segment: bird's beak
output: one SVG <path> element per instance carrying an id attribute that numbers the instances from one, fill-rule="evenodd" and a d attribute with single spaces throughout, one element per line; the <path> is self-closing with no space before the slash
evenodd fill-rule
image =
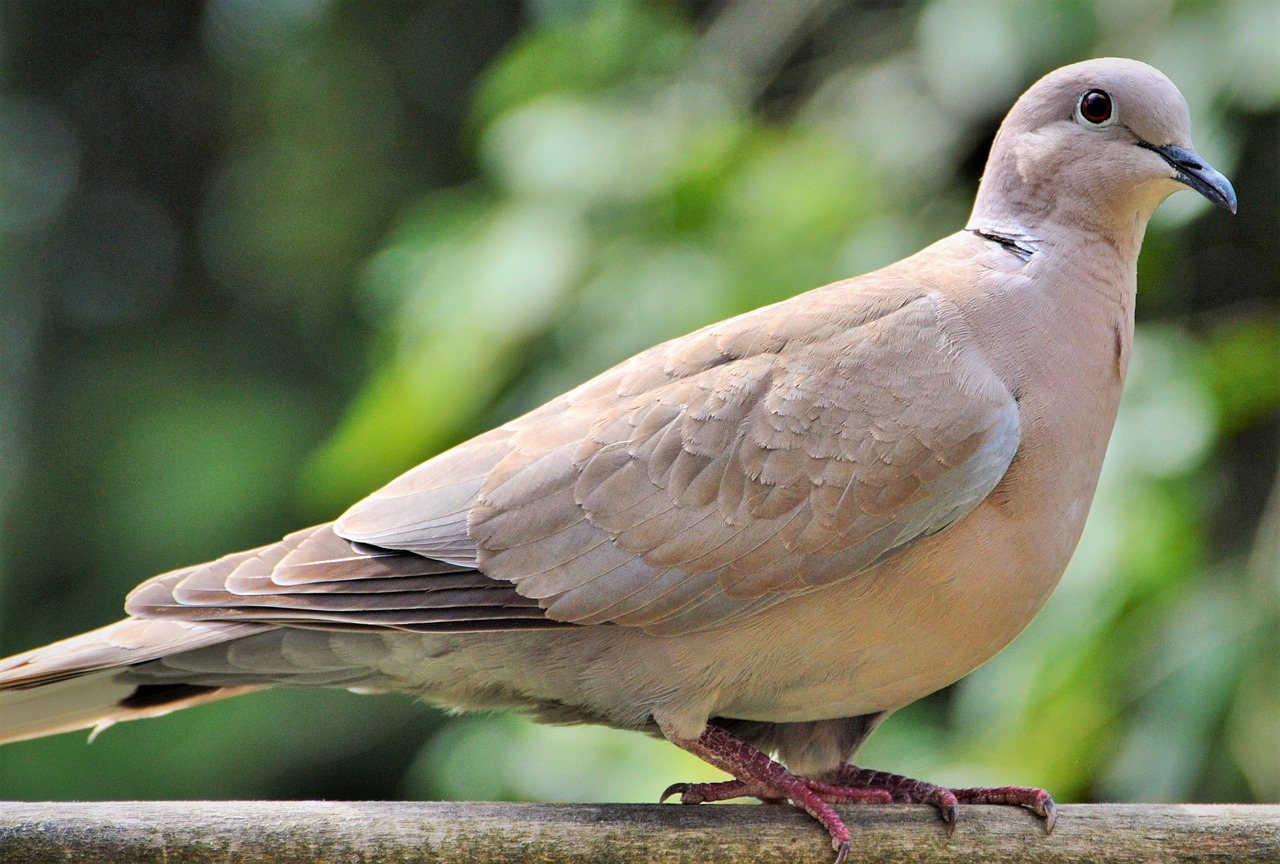
<path id="1" fill-rule="evenodd" d="M 1228 210 L 1233 214 L 1237 212 L 1237 200 L 1235 191 L 1227 178 L 1212 167 L 1192 150 L 1172 145 L 1149 145 L 1144 142 L 1144 146 L 1161 156 L 1175 170 L 1175 179 L 1201 194 L 1216 205 Z"/>

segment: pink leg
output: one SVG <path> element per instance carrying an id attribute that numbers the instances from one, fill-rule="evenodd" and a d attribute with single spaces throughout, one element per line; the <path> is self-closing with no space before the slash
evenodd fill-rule
<path id="1" fill-rule="evenodd" d="M 836 864 L 843 863 L 849 851 L 850 834 L 835 810 L 817 793 L 810 788 L 810 782 L 793 774 L 763 753 L 719 727 L 708 724 L 698 739 L 669 738 L 673 743 L 735 777 L 734 781 L 703 784 L 677 784 L 666 791 L 662 798 L 680 792 L 682 803 L 700 803 L 744 796 L 758 797 L 762 799 L 787 799 L 810 814 L 828 831 L 837 854 Z M 840 800 L 871 800 L 885 802 L 888 797 L 880 790 L 842 790 Z"/>
<path id="2" fill-rule="evenodd" d="M 849 832 L 831 805 L 835 803 L 881 804 L 896 803 L 920 803 L 933 805 L 940 811 L 949 837 L 954 829 L 960 803 L 1023 806 L 1045 819 L 1046 833 L 1052 832 L 1056 821 L 1056 807 L 1050 795 L 1043 790 L 1029 787 L 980 787 L 953 789 L 889 773 L 845 765 L 818 780 L 794 775 L 776 761 L 725 730 L 709 723 L 697 740 L 667 736 L 676 745 L 733 776 L 734 780 L 715 783 L 676 783 L 666 789 L 660 801 L 678 793 L 683 804 L 707 803 L 741 797 L 755 797 L 767 803 L 791 802 L 813 816 L 830 834 L 837 864 L 844 862 L 850 846 Z"/>

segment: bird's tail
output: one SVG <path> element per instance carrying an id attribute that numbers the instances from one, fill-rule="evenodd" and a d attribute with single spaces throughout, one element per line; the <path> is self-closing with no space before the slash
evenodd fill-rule
<path id="1" fill-rule="evenodd" d="M 162 715 L 194 704 L 232 696 L 258 688 L 209 686 L 176 682 L 151 683 L 130 673 L 131 668 L 166 656 L 236 639 L 259 630 L 253 625 L 223 624 L 131 618 L 81 635 L 0 660 L 0 744 L 81 729 L 99 729 L 121 721 Z"/>

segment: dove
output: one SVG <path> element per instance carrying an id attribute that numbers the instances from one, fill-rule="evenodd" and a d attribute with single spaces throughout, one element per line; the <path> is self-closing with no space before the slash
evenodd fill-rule
<path id="1" fill-rule="evenodd" d="M 301 530 L 269 545 L 153 577 L 130 593 L 121 622 L 0 661 L 0 740 L 11 741 L 153 716 L 266 686 L 410 692 L 451 710 L 517 708 L 550 723 L 596 723 L 659 735 L 729 774 L 731 780 L 669 787 L 686 804 L 742 797 L 789 801 L 819 821 L 843 861 L 852 837 L 833 804 L 906 802 L 934 804 L 950 833 L 962 802 L 1027 807 L 1052 827 L 1056 807 L 1047 791 L 1020 787 L 951 789 L 854 765 L 857 748 L 889 713 L 960 679 L 1009 644 L 1048 600 L 1080 538 L 1119 403 L 1132 345 L 1137 258 L 1148 220 L 1165 197 L 1187 187 L 1235 213 L 1231 183 L 1194 152 L 1187 103 L 1166 76 L 1139 61 L 1100 58 L 1051 71 L 1016 101 L 994 140 L 969 221 L 962 230 L 899 262 L 715 324 L 649 349 L 527 414 L 427 460 L 359 502 L 334 522 Z"/>

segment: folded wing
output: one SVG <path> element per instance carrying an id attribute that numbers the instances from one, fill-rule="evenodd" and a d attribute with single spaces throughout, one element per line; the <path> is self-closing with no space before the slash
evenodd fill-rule
<path id="1" fill-rule="evenodd" d="M 429 460 L 353 507 L 338 522 L 290 535 L 283 542 L 151 579 L 130 595 L 129 610 L 137 615 L 317 626 L 380 627 L 427 630 L 614 623 L 671 634 L 721 625 L 799 593 L 854 576 L 960 519 L 988 495 L 1003 476 L 1019 444 L 1018 411 L 1011 393 L 987 366 L 958 313 L 944 298 L 897 283 L 837 284 L 719 324 L 649 350 L 515 421 Z"/>

